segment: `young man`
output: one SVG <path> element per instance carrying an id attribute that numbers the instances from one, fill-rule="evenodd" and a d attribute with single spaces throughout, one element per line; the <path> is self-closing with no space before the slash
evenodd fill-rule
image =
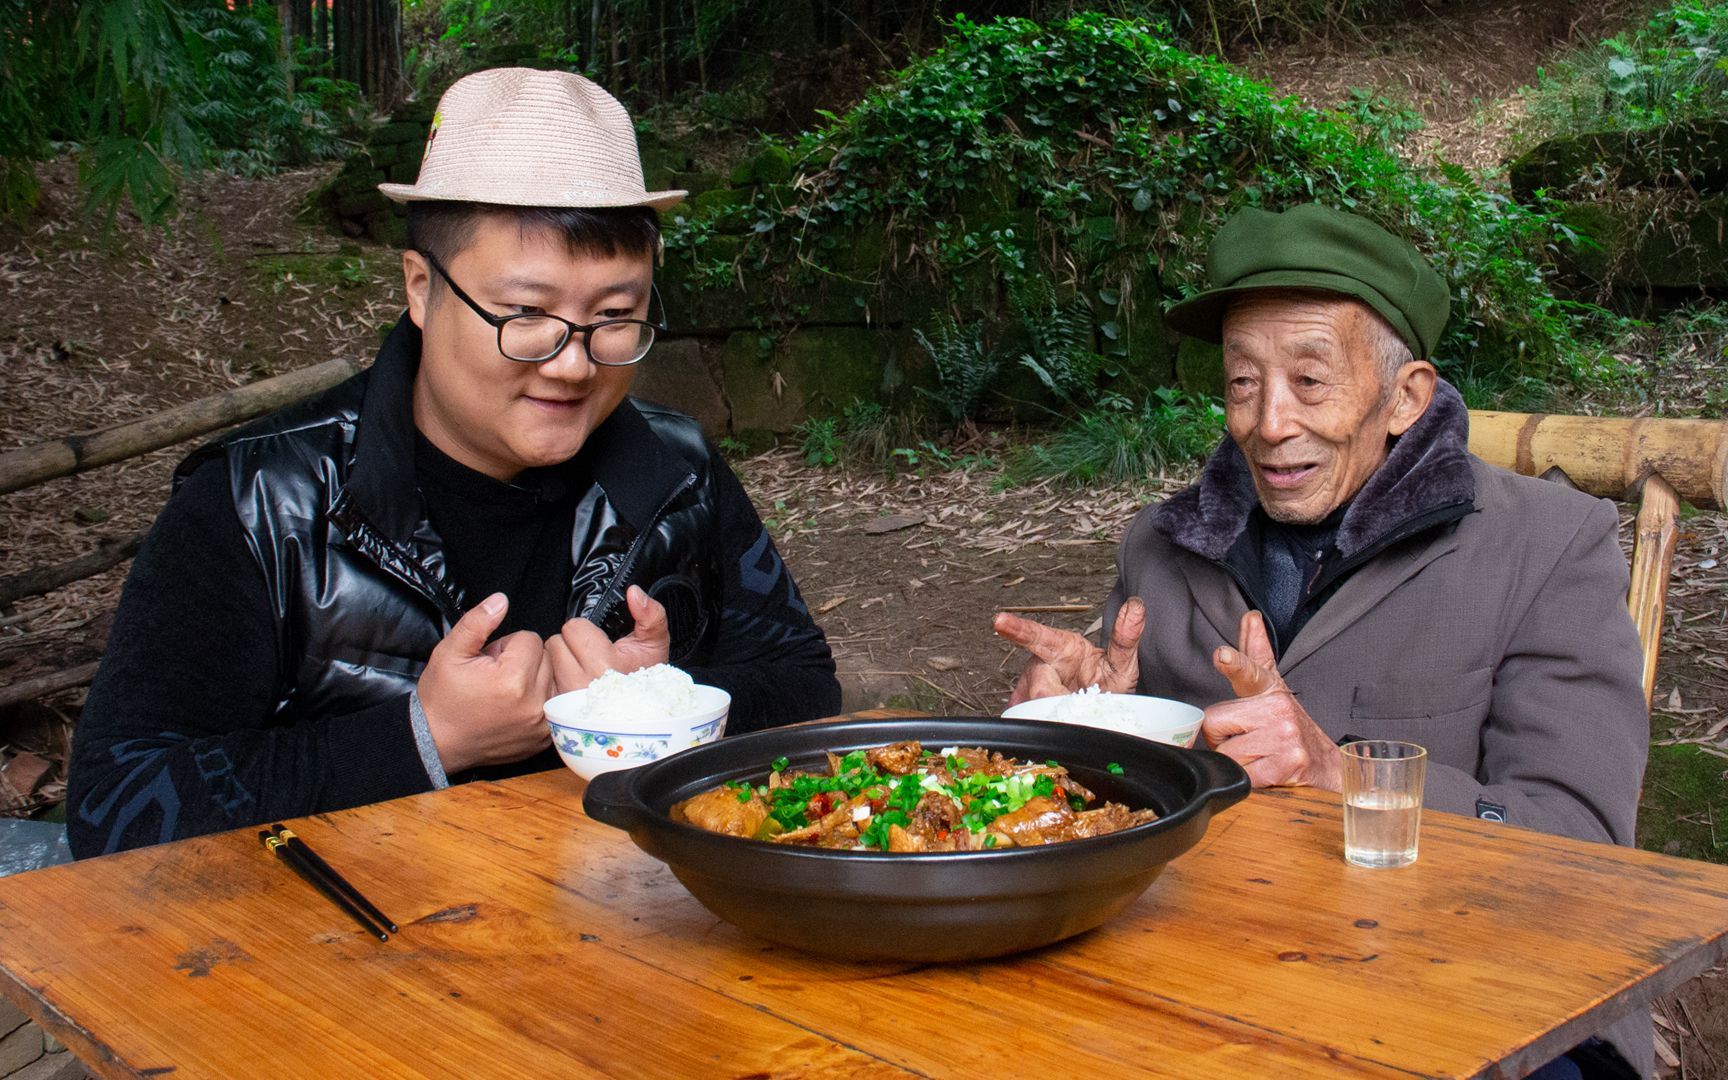
<path id="1" fill-rule="evenodd" d="M 581 687 L 603 672 L 669 662 L 733 694 L 729 733 L 835 713 L 840 698 L 830 651 L 737 480 L 687 417 L 626 397 L 636 362 L 652 362 L 657 212 L 685 193 L 645 191 L 630 118 L 599 86 L 572 74 L 501 68 L 463 78 L 440 101 L 417 184 L 380 186 L 409 207 L 409 243 L 402 260 L 409 307 L 366 374 L 198 450 L 179 467 L 175 491 L 137 558 L 76 736 L 69 780 L 69 841 L 80 856 L 388 799 L 467 779 L 556 766 L 541 705 L 555 693 Z"/>

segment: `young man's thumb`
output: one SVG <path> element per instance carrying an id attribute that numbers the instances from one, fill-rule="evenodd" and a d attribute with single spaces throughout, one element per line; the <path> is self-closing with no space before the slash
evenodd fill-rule
<path id="1" fill-rule="evenodd" d="M 457 658 L 471 658 L 479 656 L 484 652 L 488 640 L 501 624 L 508 609 L 508 599 L 504 593 L 494 593 L 464 614 L 451 628 L 441 643 L 441 648 L 452 651 Z"/>

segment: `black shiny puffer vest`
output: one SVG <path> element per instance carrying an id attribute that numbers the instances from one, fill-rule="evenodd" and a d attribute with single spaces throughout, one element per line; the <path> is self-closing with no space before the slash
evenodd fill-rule
<path id="1" fill-rule="evenodd" d="M 412 689 L 432 649 L 473 601 L 446 577 L 442 543 L 430 523 L 415 481 L 411 392 L 420 353 L 420 333 L 404 315 L 367 371 L 310 400 L 254 423 L 192 454 L 177 469 L 176 484 L 210 457 L 224 457 L 238 517 L 272 598 L 281 681 L 275 712 L 282 719 L 350 714 Z M 717 629 L 721 581 L 717 549 L 697 538 L 714 535 L 709 450 L 695 422 L 679 413 L 627 399 L 590 436 L 583 452 L 595 481 L 578 502 L 572 535 L 573 574 L 566 603 L 566 617 L 587 617 L 616 639 L 633 625 L 623 598 L 628 584 L 639 584 L 667 608 L 672 635 L 671 659 L 674 664 L 705 653 Z"/>

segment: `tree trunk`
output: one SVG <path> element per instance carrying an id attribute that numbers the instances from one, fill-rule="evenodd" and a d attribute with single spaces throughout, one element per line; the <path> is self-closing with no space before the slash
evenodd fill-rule
<path id="1" fill-rule="evenodd" d="M 295 34 L 296 10 L 299 5 L 298 0 L 277 0 L 279 21 L 278 60 L 286 90 L 290 96 L 295 92 L 294 76 L 292 59 Z"/>
<path id="2" fill-rule="evenodd" d="M 601 22 L 603 9 L 602 0 L 592 0 L 588 27 L 589 39 L 584 57 L 584 65 L 590 73 L 598 74 L 600 66 L 599 61 L 601 53 Z"/>
<path id="3" fill-rule="evenodd" d="M 607 27 L 609 66 L 605 76 L 600 82 L 611 90 L 611 82 L 618 77 L 618 71 L 621 59 L 621 36 L 619 22 L 619 14 L 615 7 L 607 12 Z"/>
<path id="4" fill-rule="evenodd" d="M 695 52 L 698 71 L 698 84 L 701 92 L 708 93 L 708 81 L 706 65 L 706 44 L 703 40 L 702 35 L 700 0 L 692 0 L 691 10 L 692 14 L 692 35 L 695 45 Z"/>
<path id="5" fill-rule="evenodd" d="M 330 69 L 331 48 L 329 0 L 313 0 L 315 21 L 314 37 L 315 47 L 321 67 L 327 74 Z"/>

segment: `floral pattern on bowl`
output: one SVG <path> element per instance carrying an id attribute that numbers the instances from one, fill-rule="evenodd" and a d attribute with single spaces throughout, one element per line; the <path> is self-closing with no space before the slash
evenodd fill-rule
<path id="1" fill-rule="evenodd" d="M 671 733 L 647 734 L 623 734 L 574 729 L 553 725 L 556 744 L 562 753 L 575 756 L 591 756 L 598 754 L 620 761 L 644 761 L 666 756 L 670 749 Z"/>
<path id="2" fill-rule="evenodd" d="M 586 780 L 600 773 L 637 766 L 719 738 L 724 732 L 731 698 L 724 690 L 699 684 L 695 687 L 698 709 L 689 715 L 671 718 L 639 715 L 618 721 L 618 716 L 595 720 L 607 724 L 606 729 L 589 728 L 581 690 L 568 692 L 547 702 L 546 711 L 554 748 L 568 767 Z"/>

